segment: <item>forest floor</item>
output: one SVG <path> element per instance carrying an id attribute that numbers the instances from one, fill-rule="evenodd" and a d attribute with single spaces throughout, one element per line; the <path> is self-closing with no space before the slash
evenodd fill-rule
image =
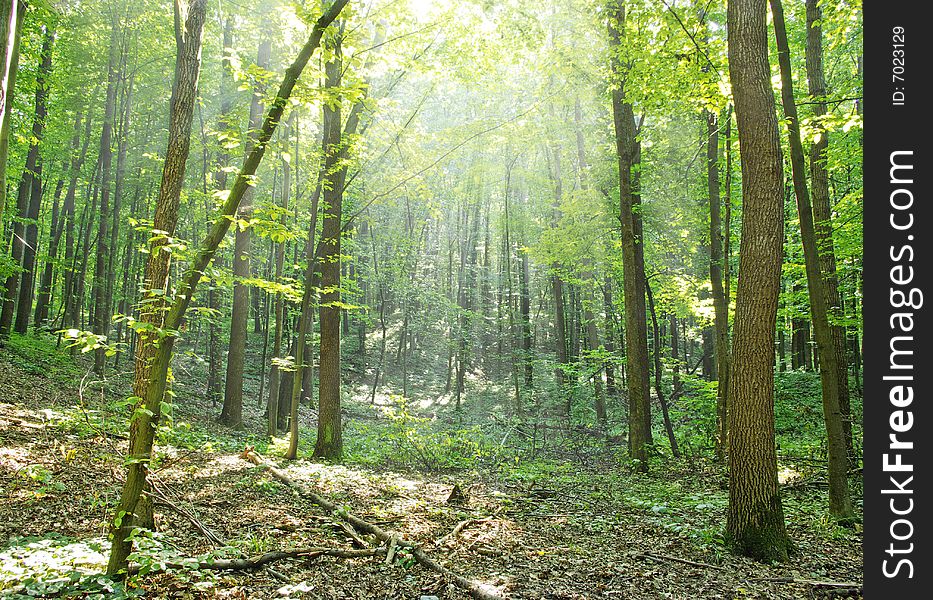
<path id="1" fill-rule="evenodd" d="M 302 460 L 286 463 L 273 444 L 266 456 L 288 474 L 354 514 L 419 544 L 425 552 L 458 574 L 497 587 L 506 598 L 569 598 L 694 599 L 859 597 L 862 578 L 861 533 L 832 525 L 824 509 L 825 488 L 813 473 L 785 484 L 782 494 L 789 531 L 798 553 L 786 564 L 765 565 L 728 554 L 721 537 L 727 498 L 723 469 L 703 459 L 660 462 L 648 476 L 629 473 L 615 448 L 569 452 L 563 458 L 504 464 L 479 463 L 471 468 L 390 469 L 358 460 L 339 465 Z M 93 597 L 63 586 L 70 572 L 101 572 L 106 561 L 106 526 L 119 493 L 126 442 L 106 414 L 123 390 L 90 385 L 70 357 L 23 345 L 0 351 L 0 597 L 31 597 L 43 591 L 58 597 Z M 203 404 L 177 399 L 174 433 L 160 440 L 161 460 L 154 474 L 157 491 L 228 543 L 227 554 L 257 555 L 270 550 L 317 546 L 351 548 L 353 540 L 334 515 L 325 512 L 238 455 L 251 436 L 236 432 L 219 434 Z M 379 599 L 466 598 L 466 594 L 402 555 L 389 565 L 383 556 L 348 559 L 321 557 L 282 561 L 271 565 L 274 571 L 227 572 L 186 570 L 132 577 L 125 592 L 151 598 L 266 598 Z M 156 504 L 157 536 L 139 541 L 142 565 L 207 554 L 215 548 L 191 522 L 165 503 Z M 363 402 L 350 408 L 351 417 L 388 436 L 371 435 L 366 443 L 391 446 L 399 440 L 379 428 L 380 413 Z M 461 500 L 449 499 L 455 484 L 464 493 Z M 95 597 L 121 597 L 115 592 Z"/>

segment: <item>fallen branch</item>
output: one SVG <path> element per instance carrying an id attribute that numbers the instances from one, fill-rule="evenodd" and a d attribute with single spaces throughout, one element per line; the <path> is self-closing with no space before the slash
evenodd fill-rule
<path id="1" fill-rule="evenodd" d="M 377 526 L 341 509 L 336 505 L 310 490 L 304 485 L 291 479 L 281 471 L 267 462 L 249 446 L 240 456 L 246 460 L 266 470 L 277 479 L 294 489 L 329 513 L 340 518 L 350 524 L 359 532 L 372 535 L 383 542 L 391 545 L 393 538 L 396 545 L 407 548 L 417 563 L 447 578 L 455 585 L 465 590 L 476 600 L 501 600 L 502 595 L 492 586 L 468 579 L 443 566 L 429 556 L 416 544 L 389 533 Z"/>
<path id="2" fill-rule="evenodd" d="M 196 563 L 197 570 L 253 570 L 265 567 L 271 563 L 283 560 L 297 558 L 315 558 L 321 556 L 331 556 L 337 558 L 356 558 L 376 556 L 386 552 L 384 548 L 361 549 L 345 549 L 322 547 L 310 547 L 299 549 L 272 551 L 253 557 L 226 559 L 218 559 L 211 561 L 200 561 Z M 193 564 L 166 562 L 157 569 L 151 569 L 150 572 L 173 569 L 191 569 Z M 140 572 L 140 566 L 133 565 L 128 568 L 128 574 L 132 575 Z"/>
<path id="3" fill-rule="evenodd" d="M 450 533 L 447 534 L 436 540 L 435 545 L 439 545 L 449 539 L 456 538 L 463 530 L 472 525 L 491 521 L 492 517 L 488 517 L 480 519 L 470 519 L 459 522 Z"/>
<path id="4" fill-rule="evenodd" d="M 154 502 L 169 508 L 173 510 L 184 517 L 193 525 L 216 547 L 224 547 L 229 545 L 218 536 L 191 513 L 168 499 L 166 495 L 159 489 L 153 477 L 150 481 L 151 492 L 144 489 L 142 493 L 152 498 Z M 264 569 L 269 575 L 282 582 L 288 582 L 288 578 L 268 566 Z M 240 558 L 245 558 L 245 554 L 241 554 Z"/>
<path id="5" fill-rule="evenodd" d="M 648 558 L 656 560 L 663 560 L 677 562 L 694 566 L 723 571 L 728 570 L 723 567 L 718 566 L 706 563 L 697 562 L 689 560 L 671 556 L 647 552 L 637 555 L 641 558 Z"/>
<path id="6" fill-rule="evenodd" d="M 818 587 L 825 587 L 846 588 L 861 589 L 862 585 L 855 582 L 841 582 L 818 580 L 801 579 L 789 577 L 756 577 L 751 579 L 758 581 L 781 583 L 789 583 L 810 585 Z"/>

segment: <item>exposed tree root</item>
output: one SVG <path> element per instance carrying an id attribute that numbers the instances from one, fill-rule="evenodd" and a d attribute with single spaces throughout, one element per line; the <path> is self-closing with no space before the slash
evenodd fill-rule
<path id="1" fill-rule="evenodd" d="M 386 544 L 400 546 L 408 549 L 415 560 L 423 566 L 443 576 L 478 600 L 501 600 L 502 596 L 493 586 L 468 579 L 443 566 L 430 557 L 416 544 L 387 532 L 379 527 L 356 516 L 351 513 L 342 511 L 338 506 L 312 491 L 302 484 L 291 479 L 281 471 L 263 459 L 252 447 L 247 447 L 240 456 L 246 460 L 265 469 L 277 479 L 294 489 L 329 513 L 339 517 L 348 523 L 359 532 L 372 535 Z"/>

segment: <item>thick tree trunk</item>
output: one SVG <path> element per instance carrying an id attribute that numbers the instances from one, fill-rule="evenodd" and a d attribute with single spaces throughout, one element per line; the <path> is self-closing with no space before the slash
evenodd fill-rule
<path id="1" fill-rule="evenodd" d="M 728 5 L 728 53 L 742 159 L 743 211 L 739 276 L 734 333 L 733 359 L 729 393 L 729 501 L 726 530 L 727 539 L 735 552 L 763 561 L 787 560 L 791 543 L 787 535 L 778 487 L 774 423 L 774 336 L 782 263 L 783 225 L 783 182 L 781 152 L 768 57 L 766 0 L 731 0 Z"/>
<path id="2" fill-rule="evenodd" d="M 855 517 L 848 487 L 848 461 L 842 413 L 840 409 L 838 356 L 835 337 L 829 321 L 826 290 L 820 262 L 817 240 L 806 180 L 805 163 L 793 90 L 793 83 L 788 44 L 781 0 L 770 0 L 771 4 L 782 83 L 782 98 L 787 122 L 793 179 L 804 252 L 812 321 L 817 343 L 824 416 L 827 438 L 829 497 L 830 512 L 837 520 L 849 521 Z"/>
<path id="3" fill-rule="evenodd" d="M 321 296 L 320 300 L 319 409 L 317 437 L 313 456 L 337 461 L 342 455 L 341 376 L 340 330 L 341 312 L 341 272 L 342 202 L 347 170 L 345 159 L 348 153 L 349 136 L 355 133 L 359 121 L 360 103 L 355 104 L 348 117 L 346 127 L 342 132 L 340 99 L 332 105 L 326 103 L 323 111 L 324 133 L 324 188 L 322 192 L 324 204 L 320 250 Z M 325 88 L 340 88 L 342 69 L 342 30 L 332 40 L 333 59 L 325 65 Z"/>

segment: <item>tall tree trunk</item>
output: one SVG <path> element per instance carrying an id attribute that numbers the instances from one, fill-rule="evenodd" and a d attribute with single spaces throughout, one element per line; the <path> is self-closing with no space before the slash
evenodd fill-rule
<path id="1" fill-rule="evenodd" d="M 662 347 L 662 338 L 660 330 L 651 285 L 646 283 L 647 300 L 653 327 L 653 353 L 655 390 L 662 409 L 662 416 L 665 428 L 674 458 L 679 458 L 680 454 L 669 413 L 668 402 L 663 390 L 662 384 L 663 370 L 661 357 Z"/>
<path id="2" fill-rule="evenodd" d="M 323 192 L 324 205 L 321 240 L 321 270 L 320 331 L 319 402 L 318 433 L 314 453 L 315 458 L 340 459 L 342 452 L 341 381 L 340 333 L 341 236 L 342 203 L 346 169 L 340 162 L 346 154 L 345 144 L 349 142 L 341 137 L 341 97 L 334 102 L 325 104 L 323 112 L 324 143 L 323 148 L 325 159 Z M 342 31 L 329 40 L 334 57 L 325 65 L 325 88 L 334 93 L 341 86 L 342 60 Z"/>
<path id="3" fill-rule="evenodd" d="M 527 390 L 532 390 L 534 386 L 533 370 L 534 368 L 532 348 L 532 334 L 530 308 L 530 269 L 528 253 L 523 251 L 521 255 L 521 268 L 519 272 L 519 308 L 521 324 L 521 337 L 522 361 L 524 368 L 524 385 Z"/>
<path id="4" fill-rule="evenodd" d="M 52 45 L 53 37 L 51 30 L 43 28 L 43 41 L 36 81 L 35 108 L 31 140 L 22 177 L 19 186 L 17 200 L 18 217 L 29 220 L 28 225 L 18 222 L 14 224 L 13 234 L 12 257 L 15 266 L 22 266 L 22 273 L 15 273 L 7 279 L 5 296 L 0 319 L 0 340 L 7 335 L 13 322 L 14 307 L 16 309 L 15 331 L 22 334 L 26 332 L 32 307 L 32 298 L 38 229 L 37 223 L 42 193 L 42 160 L 40 145 L 43 138 L 47 113 L 48 78 L 51 71 Z"/>
<path id="5" fill-rule="evenodd" d="M 819 252 L 806 180 L 805 163 L 794 96 L 790 57 L 781 0 L 770 0 L 782 82 L 782 99 L 787 122 L 793 179 L 804 253 L 812 321 L 817 343 L 825 426 L 827 434 L 829 497 L 830 512 L 837 520 L 849 521 L 855 518 L 848 487 L 848 460 L 842 414 L 840 410 L 838 357 L 833 332 L 830 325 Z"/>
<path id="6" fill-rule="evenodd" d="M 112 213 L 113 217 L 110 235 L 110 246 L 111 250 L 107 270 L 108 278 L 106 296 L 108 300 L 107 311 L 108 315 L 112 313 L 117 277 L 117 270 L 115 262 L 117 258 L 122 218 L 122 206 L 125 193 L 126 169 L 126 161 L 129 143 L 134 82 L 135 74 L 138 64 L 134 56 L 134 63 L 128 75 L 127 63 L 129 47 L 126 43 L 124 47 L 120 79 L 125 81 L 124 94 L 121 113 L 115 177 L 113 208 Z M 128 292 L 125 288 L 119 291 L 122 299 Z M 129 265 L 127 261 L 123 264 L 124 274 Z M 119 326 L 115 340 L 119 342 Z"/>
<path id="7" fill-rule="evenodd" d="M 250 286 L 243 282 L 251 276 L 250 259 L 251 229 L 243 224 L 252 216 L 252 199 L 256 188 L 252 187 L 245 194 L 237 215 L 238 225 L 235 234 L 233 265 L 234 283 L 232 311 L 225 383 L 224 400 L 219 422 L 233 428 L 242 427 L 242 411 L 243 377 L 248 334 L 247 329 L 250 306 Z M 261 97 L 265 86 L 260 86 L 254 90 L 250 108 L 249 129 L 247 153 L 254 147 L 262 119 Z M 260 43 L 257 56 L 256 65 L 261 69 L 267 69 L 271 56 L 271 40 L 266 39 Z"/>
<path id="8" fill-rule="evenodd" d="M 162 250 L 177 226 L 179 201 L 190 144 L 190 132 L 200 70 L 201 40 L 207 5 L 206 0 L 194 0 L 187 6 L 182 6 L 178 0 L 174 5 L 177 56 L 171 100 L 168 143 L 153 226 L 157 230 L 165 232 L 165 236 L 155 236 L 151 241 L 145 271 L 146 301 L 140 311 L 140 321 L 150 327 L 140 329 L 136 350 L 133 392 L 138 404 L 131 417 L 127 475 L 111 527 L 112 545 L 107 570 L 108 574 L 117 574 L 126 568 L 127 558 L 132 549 L 132 540 L 128 538 L 133 530 L 142 490 L 145 485 L 154 438 L 161 410 L 161 401 L 165 391 L 174 336 L 162 334 L 162 327 L 175 328 L 178 322 L 167 322 L 165 308 L 169 295 L 169 274 L 171 253 Z"/>
<path id="9" fill-rule="evenodd" d="M 639 192 L 633 180 L 633 168 L 637 163 L 637 148 L 635 119 L 631 103 L 625 101 L 624 79 L 627 69 L 621 62 L 622 44 L 625 25 L 625 7 L 617 0 L 611 3 L 608 17 L 610 57 L 610 68 L 612 80 L 612 102 L 620 185 L 620 218 L 623 265 L 623 281 L 625 301 L 625 335 L 626 371 L 629 400 L 629 453 L 639 471 L 648 471 L 647 448 L 651 441 L 651 429 L 647 339 L 647 322 L 645 302 L 645 277 L 643 247 L 638 207 L 640 203 Z"/>
<path id="10" fill-rule="evenodd" d="M 222 369 L 221 335 L 219 320 L 223 294 L 216 284 L 212 284 L 208 292 L 208 306 L 213 311 L 209 325 L 209 356 L 207 388 L 206 392 L 213 408 L 222 397 L 221 369 Z M 233 103 L 233 75 L 232 68 L 233 38 L 233 17 L 229 14 L 224 21 L 223 34 L 223 55 L 221 67 L 220 90 L 220 110 L 217 122 L 217 128 L 224 136 L 228 136 L 233 124 L 229 121 Z M 215 190 L 225 190 L 227 185 L 227 172 L 225 168 L 230 158 L 224 143 L 218 153 L 213 180 Z M 222 255 L 214 259 L 214 269 L 222 268 Z"/>
<path id="11" fill-rule="evenodd" d="M 729 382 L 730 355 L 729 344 L 728 305 L 723 282 L 723 266 L 724 262 L 720 190 L 718 164 L 719 142 L 719 125 L 716 113 L 706 110 L 707 132 L 707 175 L 710 221 L 710 261 L 709 265 L 714 309 L 714 345 L 718 385 L 717 390 L 717 421 L 716 454 L 718 460 L 724 460 L 728 442 L 728 405 L 727 394 Z"/>
<path id="12" fill-rule="evenodd" d="M 566 320 L 567 312 L 566 308 L 564 283 L 561 277 L 561 265 L 558 261 L 550 264 L 551 272 L 549 277 L 554 308 L 554 328 L 557 364 L 555 370 L 555 378 L 559 397 L 565 404 L 564 412 L 567 419 L 571 418 L 571 403 L 572 395 L 567 387 L 565 369 L 569 362 L 568 331 Z M 553 227 L 557 227 L 561 216 L 562 189 L 561 148 L 558 144 L 551 148 L 545 148 L 549 164 L 549 177 L 551 181 L 553 193 L 551 222 Z"/>
<path id="13" fill-rule="evenodd" d="M 285 297 L 281 294 L 277 294 L 275 300 L 275 323 L 272 354 L 273 360 L 270 370 L 270 378 L 269 395 L 267 409 L 268 414 L 267 435 L 274 436 L 277 432 L 278 416 L 278 401 L 280 380 L 278 367 L 275 359 L 281 358 Z M 290 161 L 283 158 L 282 164 L 283 172 L 283 181 L 280 205 L 282 212 L 279 225 L 286 226 L 286 211 L 288 210 L 290 187 L 291 168 Z M 283 276 L 285 252 L 285 242 L 276 243 L 275 254 L 275 266 L 274 279 L 277 283 Z M 285 138 L 286 144 L 288 139 L 288 132 L 294 128 L 296 112 L 293 112 L 287 124 Z"/>
<path id="14" fill-rule="evenodd" d="M 729 394 L 729 500 L 726 530 L 727 539 L 735 552 L 763 561 L 787 560 L 791 543 L 786 532 L 778 486 L 774 423 L 774 336 L 782 263 L 783 227 L 783 184 L 781 152 L 768 57 L 766 0 L 731 0 L 728 5 L 728 53 L 742 161 L 743 209 L 739 278 L 735 314 L 733 357 Z"/>
<path id="15" fill-rule="evenodd" d="M 119 60 L 118 37 L 118 22 L 115 21 L 112 26 L 104 116 L 102 127 L 100 149 L 101 171 L 99 218 L 96 243 L 97 247 L 94 274 L 94 314 L 92 331 L 97 335 L 107 337 L 110 327 L 110 302 L 107 296 L 107 291 L 109 286 L 108 267 L 110 256 L 110 237 L 109 232 L 111 213 L 112 136 L 116 102 L 118 73 L 117 61 Z M 102 375 L 104 371 L 106 358 L 106 348 L 102 347 L 95 351 L 95 373 Z"/>
<path id="16" fill-rule="evenodd" d="M 26 11 L 26 3 L 21 0 L 3 0 L 0 10 L 0 41 L 3 45 L 4 51 L 0 57 L 0 127 L 0 164 L 5 167 L 0 169 L 0 234 L 2 234 L 2 226 L 4 222 L 4 211 L 7 200 L 6 166 L 8 161 L 12 106 L 19 61 L 21 34 Z"/>
<path id="17" fill-rule="evenodd" d="M 25 229 L 25 247 L 23 255 L 22 271 L 15 327 L 16 333 L 25 334 L 31 318 L 35 284 L 35 274 L 39 242 L 38 225 L 42 196 L 42 159 L 41 152 L 37 159 L 36 169 L 33 179 L 27 216 L 29 221 Z M 37 87 L 36 98 L 36 118 L 34 122 L 33 136 L 41 143 L 48 111 L 46 104 L 49 89 L 48 78 L 51 73 L 52 45 L 54 37 L 52 30 L 44 28 L 40 62 L 36 83 Z M 36 129 L 34 124 L 40 124 L 40 129 Z"/>
<path id="18" fill-rule="evenodd" d="M 845 315 L 844 305 L 840 296 L 833 239 L 832 211 L 829 189 L 827 163 L 828 133 L 823 127 L 820 118 L 827 114 L 825 82 L 822 61 L 822 11 L 817 0 L 806 0 L 807 43 L 806 48 L 806 66 L 809 94 L 813 99 L 813 114 L 819 135 L 810 147 L 809 158 L 812 187 L 812 204 L 816 245 L 818 252 L 828 315 L 830 319 L 840 411 L 842 418 L 847 455 L 852 466 L 857 462 L 853 445 L 845 327 L 839 323 Z"/>

